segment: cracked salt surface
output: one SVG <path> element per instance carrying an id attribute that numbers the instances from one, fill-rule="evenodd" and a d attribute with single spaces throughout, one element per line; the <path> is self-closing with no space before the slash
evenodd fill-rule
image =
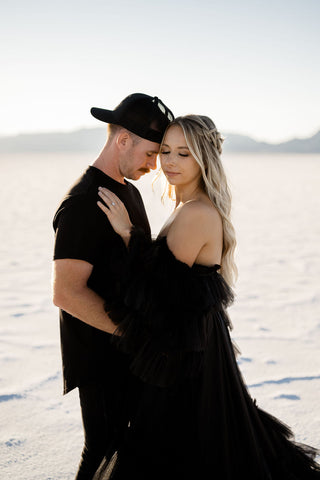
<path id="1" fill-rule="evenodd" d="M 319 286 L 320 270 L 319 224 L 320 198 L 318 192 L 320 181 L 320 155 L 277 155 L 227 155 L 224 160 L 233 195 L 234 221 L 238 238 L 237 260 L 239 271 L 235 303 L 229 311 L 234 327 L 231 334 L 242 352 L 238 362 L 250 392 L 260 406 L 290 425 L 299 440 L 320 448 L 320 415 L 318 406 L 320 397 L 320 296 Z M 2 182 L 0 202 L 7 207 L 0 209 L 1 234 L 0 251 L 0 452 L 1 477 L 7 480 L 73 480 L 82 447 L 82 431 L 78 395 L 76 390 L 63 397 L 57 309 L 51 303 L 50 280 L 53 242 L 52 217 L 62 195 L 93 159 L 89 155 L 55 154 L 33 154 L 29 155 L 8 155 L 1 160 L 0 171 Z M 154 234 L 158 232 L 171 207 L 160 203 L 160 184 L 156 183 L 152 193 L 151 174 L 136 183 L 144 198 Z"/>

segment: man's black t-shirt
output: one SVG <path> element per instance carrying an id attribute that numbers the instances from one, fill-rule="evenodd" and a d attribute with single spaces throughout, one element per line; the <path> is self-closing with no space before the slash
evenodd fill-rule
<path id="1" fill-rule="evenodd" d="M 114 192 L 124 203 L 128 211 L 132 223 L 143 228 L 147 235 L 150 235 L 150 229 L 146 213 L 140 193 L 131 183 L 120 184 L 95 167 L 90 166 L 65 196 L 57 210 L 53 222 L 54 229 L 56 233 L 54 255 L 54 259 L 76 259 L 83 260 L 93 265 L 92 273 L 88 281 L 88 286 L 102 297 L 111 292 L 120 276 L 125 274 L 126 256 L 126 248 L 120 236 L 115 233 L 106 216 L 97 205 L 98 198 L 98 187 L 103 186 Z M 64 383 L 64 394 L 78 386 L 82 386 L 98 379 L 104 379 L 108 382 L 108 375 L 114 375 L 117 368 L 116 362 L 121 362 L 121 356 L 110 343 L 110 335 L 86 324 L 60 309 L 60 323 L 61 343 Z"/>

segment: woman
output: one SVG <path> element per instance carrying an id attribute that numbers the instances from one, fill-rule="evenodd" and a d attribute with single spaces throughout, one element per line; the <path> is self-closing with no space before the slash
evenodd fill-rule
<path id="1" fill-rule="evenodd" d="M 230 325 L 226 309 L 233 300 L 231 286 L 236 273 L 234 260 L 235 236 L 230 217 L 231 199 L 225 175 L 220 159 L 222 138 L 211 119 L 204 116 L 189 115 L 177 119 L 168 126 L 160 151 L 161 166 L 176 197 L 176 208 L 162 229 L 157 240 L 150 244 L 133 225 L 121 201 L 111 192 L 101 188 L 99 194 L 104 202 L 97 202 L 128 247 L 129 256 L 128 277 L 119 295 L 106 295 L 106 308 L 117 327 L 113 338 L 120 349 L 130 355 L 133 381 L 128 392 L 128 404 L 131 410 L 129 427 L 112 464 L 103 466 L 100 478 L 121 479 L 218 479 L 231 480 L 242 477 L 247 480 L 268 479 L 291 479 L 302 480 L 320 478 L 320 467 L 314 460 L 316 450 L 308 446 L 295 444 L 291 439 L 292 434 L 288 427 L 258 407 L 247 391 L 237 364 L 229 333 Z"/>

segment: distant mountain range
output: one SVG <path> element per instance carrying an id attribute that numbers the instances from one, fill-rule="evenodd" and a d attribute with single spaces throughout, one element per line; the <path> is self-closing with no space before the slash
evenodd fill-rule
<path id="1" fill-rule="evenodd" d="M 86 129 L 81 129 L 70 132 L 60 132 L 29 134 L 22 134 L 14 136 L 0 137 L 0 153 L 47 152 L 58 152 L 67 151 L 72 152 L 99 151 L 104 145 L 106 138 L 106 128 L 88 128 Z M 296 138 L 289 141 L 276 144 L 271 144 L 264 142 L 259 142 L 247 136 L 235 134 L 224 134 L 225 138 L 224 147 L 224 152 L 257 152 L 284 153 L 288 152 L 297 153 L 320 153 L 320 131 L 309 138 L 300 139 Z"/>
<path id="2" fill-rule="evenodd" d="M 320 153 L 320 130 L 314 135 L 307 138 L 295 138 L 285 142 L 274 144 L 263 142 L 259 142 L 247 136 L 234 134 L 227 135 L 224 144 L 224 151 L 231 152 L 255 152 L 286 153 Z"/>

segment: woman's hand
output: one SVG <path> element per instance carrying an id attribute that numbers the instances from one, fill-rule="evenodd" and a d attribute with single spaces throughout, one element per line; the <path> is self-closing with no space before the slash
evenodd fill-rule
<path id="1" fill-rule="evenodd" d="M 108 218 L 115 232 L 119 234 L 128 246 L 132 224 L 129 215 L 126 208 L 123 203 L 114 193 L 107 189 L 100 186 L 98 193 L 104 203 L 100 201 L 97 202 L 98 205 Z"/>

